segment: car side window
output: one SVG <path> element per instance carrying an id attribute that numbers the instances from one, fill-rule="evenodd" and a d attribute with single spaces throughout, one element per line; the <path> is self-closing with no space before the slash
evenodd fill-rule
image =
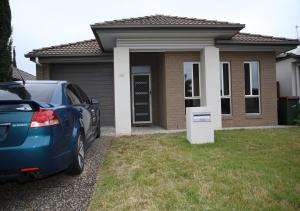
<path id="1" fill-rule="evenodd" d="M 71 104 L 76 105 L 80 104 L 82 103 L 80 99 L 76 94 L 74 91 L 74 87 L 70 85 L 66 88 L 66 94 L 68 98 L 71 103 Z"/>
<path id="2" fill-rule="evenodd" d="M 83 102 L 87 103 L 88 105 L 90 102 L 90 101 L 88 97 L 85 93 L 79 86 L 75 85 L 74 86 L 77 90 Z"/>

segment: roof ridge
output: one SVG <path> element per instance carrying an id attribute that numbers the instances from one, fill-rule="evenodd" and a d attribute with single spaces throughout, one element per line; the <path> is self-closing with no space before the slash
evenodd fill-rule
<path id="1" fill-rule="evenodd" d="M 98 22 L 94 23 L 94 25 L 112 24 L 120 22 L 133 21 L 135 21 L 145 19 L 160 17 L 167 18 L 172 18 L 189 20 L 206 22 L 224 24 L 239 24 L 241 23 L 236 23 L 214 20 L 210 20 L 201 18 L 182 16 L 167 15 L 161 14 L 156 14 L 154 15 L 150 15 L 134 17 L 124 18 L 117 19 L 108 21 Z"/>
<path id="2" fill-rule="evenodd" d="M 87 39 L 89 40 L 84 40 L 80 41 L 67 43 L 63 44 L 53 45 L 48 47 L 38 48 L 39 49 L 34 49 L 32 52 L 43 50 L 47 50 L 59 47 L 65 47 L 69 46 L 83 43 L 88 42 L 96 41 L 96 39 Z"/>

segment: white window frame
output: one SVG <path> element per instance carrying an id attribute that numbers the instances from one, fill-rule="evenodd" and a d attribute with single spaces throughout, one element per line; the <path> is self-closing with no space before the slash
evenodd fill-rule
<path id="1" fill-rule="evenodd" d="M 183 76 L 184 74 L 184 64 L 187 63 L 191 63 L 192 65 L 197 64 L 198 64 L 199 68 L 199 96 L 194 96 L 194 75 L 192 72 L 192 97 L 186 97 L 185 94 L 185 76 L 184 79 L 184 100 L 199 99 L 201 104 L 201 69 L 200 62 L 184 62 L 183 65 Z"/>
<path id="2" fill-rule="evenodd" d="M 246 113 L 246 104 L 245 107 L 245 113 L 248 115 L 260 115 L 261 113 L 261 101 L 260 97 L 261 93 L 260 86 L 261 83 L 260 78 L 260 65 L 259 61 L 245 61 L 244 64 L 249 64 L 249 70 L 250 72 L 249 76 L 250 80 L 250 95 L 246 95 L 246 89 L 244 90 L 245 92 L 245 105 L 246 103 L 246 98 L 258 98 L 259 102 L 259 112 L 257 113 Z M 251 63 L 252 63 L 255 62 L 258 64 L 258 95 L 253 95 L 252 92 L 252 70 Z M 245 69 L 243 65 L 244 71 L 244 75 L 245 73 Z"/>
<path id="3" fill-rule="evenodd" d="M 231 91 L 231 71 L 230 62 L 226 61 L 222 61 L 221 63 L 220 61 L 220 69 L 221 75 L 220 73 L 221 79 L 221 88 L 220 86 L 221 90 L 219 91 L 222 91 L 221 95 L 221 99 L 230 99 L 230 113 L 228 114 L 221 114 L 224 115 L 232 115 L 232 108 Z M 229 93 L 228 95 L 224 95 L 224 83 L 223 68 L 223 64 L 228 64 L 229 83 Z"/>

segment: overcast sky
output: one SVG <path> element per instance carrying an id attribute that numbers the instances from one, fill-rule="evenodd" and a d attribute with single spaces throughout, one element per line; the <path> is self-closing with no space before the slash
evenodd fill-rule
<path id="1" fill-rule="evenodd" d="M 244 32 L 256 33 L 268 35 L 292 38 L 296 38 L 296 31 L 295 26 L 300 24 L 300 0 L 253 0 L 249 1 L 235 0 L 105 0 L 10 0 L 12 15 L 13 37 L 13 45 L 16 46 L 17 60 L 18 67 L 35 75 L 35 65 L 23 56 L 26 53 L 37 48 L 94 38 L 89 24 L 115 19 L 160 14 L 191 17 L 242 23 L 247 25 L 243 31 Z"/>

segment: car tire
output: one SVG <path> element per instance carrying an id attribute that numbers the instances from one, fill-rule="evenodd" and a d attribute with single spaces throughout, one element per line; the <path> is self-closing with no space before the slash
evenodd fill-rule
<path id="1" fill-rule="evenodd" d="M 100 119 L 98 120 L 97 129 L 97 133 L 96 138 L 99 138 L 101 134 L 101 128 L 100 123 Z"/>
<path id="2" fill-rule="evenodd" d="M 77 138 L 76 145 L 76 151 L 72 162 L 69 168 L 68 169 L 68 174 L 72 175 L 76 175 L 81 174 L 84 169 L 85 161 L 85 142 L 83 133 L 80 133 Z"/>

